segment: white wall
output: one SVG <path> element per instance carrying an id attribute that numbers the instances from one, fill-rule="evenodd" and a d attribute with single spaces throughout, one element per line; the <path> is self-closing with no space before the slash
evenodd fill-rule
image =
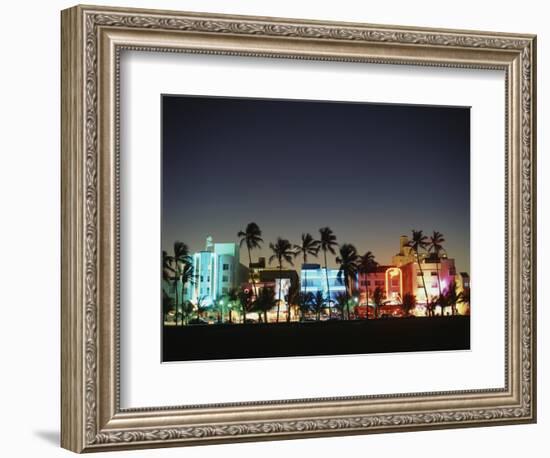
<path id="1" fill-rule="evenodd" d="M 1 446 L 3 456 L 61 456 L 70 453 L 58 448 L 59 400 L 59 31 L 59 9 L 72 6 L 71 2 L 51 0 L 45 2 L 4 2 L 0 29 L 2 66 L 0 92 L 0 192 L 2 221 L 0 227 L 1 362 L 0 397 Z M 539 424 L 533 425 L 485 428 L 232 445 L 151 451 L 121 452 L 129 456 L 170 456 L 211 457 L 234 453 L 243 456 L 294 456 L 305 454 L 320 456 L 388 456 L 427 457 L 443 455 L 447 458 L 477 456 L 483 453 L 501 457 L 543 456 L 548 444 L 545 432 L 549 432 L 547 382 L 547 352 L 542 348 L 549 343 L 544 331 L 550 331 L 549 315 L 544 309 L 546 294 L 543 278 L 547 269 L 548 243 L 542 236 L 547 228 L 543 207 L 548 188 L 541 178 L 550 174 L 548 159 L 543 153 L 549 145 L 543 127 L 549 123 L 550 97 L 544 82 L 549 81 L 548 56 L 545 46 L 550 37 L 548 26 L 549 13 L 541 1 L 464 1 L 458 2 L 396 0 L 387 2 L 364 2 L 353 0 L 302 2 L 297 0 L 257 1 L 190 0 L 174 1 L 117 0 L 117 5 L 287 17 L 534 33 L 538 34 L 539 166 Z"/>

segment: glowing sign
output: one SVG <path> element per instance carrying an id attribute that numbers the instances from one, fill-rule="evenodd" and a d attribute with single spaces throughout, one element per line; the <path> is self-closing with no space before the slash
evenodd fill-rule
<path id="1" fill-rule="evenodd" d="M 397 296 L 401 299 L 403 295 L 403 282 L 401 269 L 397 267 L 392 267 L 387 269 L 385 274 L 386 288 L 386 295 L 388 299 L 395 298 L 393 297 Z M 397 291 L 396 291 L 392 280 L 397 279 L 398 277 L 399 282 L 399 286 Z"/>

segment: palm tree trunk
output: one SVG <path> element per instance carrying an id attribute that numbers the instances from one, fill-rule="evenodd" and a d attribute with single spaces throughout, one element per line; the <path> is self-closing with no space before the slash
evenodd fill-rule
<path id="1" fill-rule="evenodd" d="M 416 253 L 417 261 L 421 275 L 422 281 L 426 299 L 426 305 L 428 308 L 428 304 L 429 300 L 426 286 L 422 268 L 419 256 L 418 250 L 416 250 Z"/>
<path id="2" fill-rule="evenodd" d="M 436 262 L 436 269 L 438 282 L 439 296 L 441 297 L 442 294 L 441 285 L 439 270 L 439 262 Z M 438 259 L 439 261 L 439 258 Z"/>
<path id="3" fill-rule="evenodd" d="M 351 296 L 349 289 L 350 289 L 349 278 L 349 276 L 346 276 L 346 278 L 345 282 L 347 283 L 346 288 L 346 293 L 347 299 L 346 303 L 347 315 L 347 320 L 351 319 L 350 318 L 350 314 L 349 303 Z"/>
<path id="4" fill-rule="evenodd" d="M 279 286 L 278 297 L 277 308 L 276 321 L 278 324 L 279 320 L 280 307 L 281 295 L 281 286 L 282 266 L 282 261 L 280 261 L 279 268 Z"/>
<path id="5" fill-rule="evenodd" d="M 253 291 L 254 295 L 257 296 L 254 274 L 253 272 L 250 272 L 252 281 Z M 247 247 L 248 251 L 249 259 L 249 270 L 251 270 L 250 266 L 251 266 L 252 263 L 251 258 L 251 251 L 249 247 Z"/>
<path id="6" fill-rule="evenodd" d="M 303 295 L 302 299 L 305 301 L 306 300 L 307 288 L 307 269 L 305 269 L 304 272 L 304 281 L 302 287 L 302 291 Z M 302 321 L 303 321 L 305 317 L 304 311 L 302 308 L 301 313 L 301 317 Z M 306 256 L 304 254 L 304 264 L 306 264 L 307 260 Z"/>
<path id="7" fill-rule="evenodd" d="M 178 324 L 178 283 L 177 276 L 176 276 L 174 281 L 175 293 L 175 326 L 179 325 Z"/>
<path id="8" fill-rule="evenodd" d="M 184 320 L 184 310 L 183 310 L 185 307 L 185 283 L 182 283 L 182 326 L 184 326 L 186 324 Z"/>
<path id="9" fill-rule="evenodd" d="M 330 290 L 328 274 L 328 267 L 327 263 L 326 250 L 324 252 L 325 270 L 327 289 L 327 300 L 329 311 L 329 319 L 332 318 L 331 301 L 330 294 Z"/>
<path id="10" fill-rule="evenodd" d="M 368 272 L 367 270 L 366 277 L 366 295 L 367 307 L 366 320 L 368 320 L 369 302 L 369 283 L 368 276 Z"/>
<path id="11" fill-rule="evenodd" d="M 307 286 L 307 269 L 305 269 L 304 274 L 304 281 L 302 287 L 302 291 L 304 295 L 306 294 Z M 305 265 L 305 262 L 304 263 Z"/>

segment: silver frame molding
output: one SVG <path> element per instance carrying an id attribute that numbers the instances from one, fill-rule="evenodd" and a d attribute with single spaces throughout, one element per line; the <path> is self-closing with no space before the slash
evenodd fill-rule
<path id="1" fill-rule="evenodd" d="M 404 27 L 87 6 L 78 6 L 62 11 L 62 192 L 62 349 L 62 399 L 61 446 L 79 452 L 261 440 L 525 423 L 536 422 L 536 210 L 535 115 L 536 37 L 532 35 Z M 503 197 L 506 202 L 506 271 L 505 388 L 497 389 L 277 401 L 231 404 L 133 409 L 121 409 L 119 401 L 118 306 L 118 190 L 119 58 L 123 49 L 148 51 L 220 54 L 278 58 L 491 69 L 504 70 L 506 77 L 506 140 L 506 186 Z"/>

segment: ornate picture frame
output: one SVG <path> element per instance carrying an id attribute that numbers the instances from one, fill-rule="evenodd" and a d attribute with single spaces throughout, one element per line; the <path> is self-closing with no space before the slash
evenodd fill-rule
<path id="1" fill-rule="evenodd" d="M 526 423 L 536 422 L 536 119 L 536 36 L 528 35 L 359 24 L 86 6 L 78 6 L 62 11 L 62 305 L 62 387 L 61 446 L 76 452 L 83 452 L 338 435 Z M 119 61 L 121 51 L 128 49 L 140 51 L 175 52 L 332 61 L 504 70 L 505 74 L 506 176 L 505 267 L 506 273 L 505 388 L 497 389 L 382 395 L 133 409 L 120 408 L 119 299 L 119 160 Z"/>

